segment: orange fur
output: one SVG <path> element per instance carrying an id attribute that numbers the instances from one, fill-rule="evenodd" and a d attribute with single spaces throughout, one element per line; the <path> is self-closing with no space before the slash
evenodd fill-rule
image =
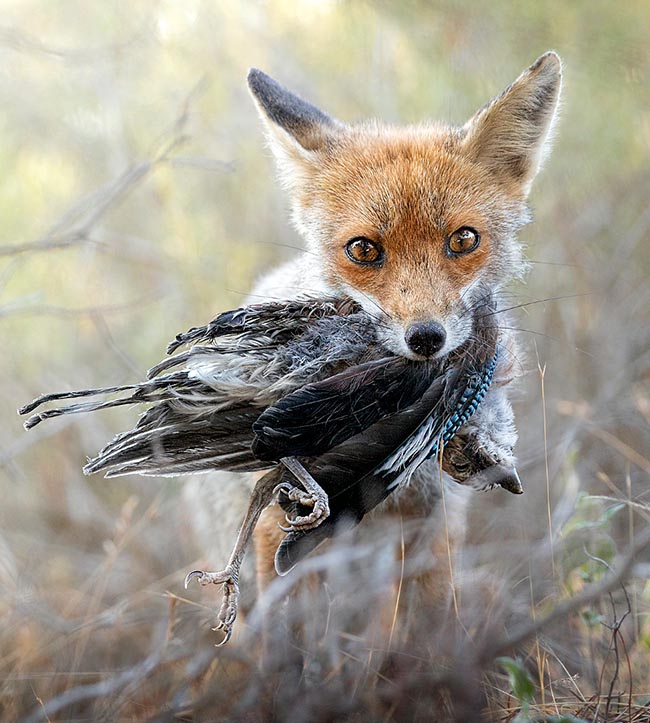
<path id="1" fill-rule="evenodd" d="M 275 552 L 286 533 L 279 526 L 285 524 L 285 514 L 280 505 L 276 503 L 267 508 L 263 513 L 255 529 L 253 537 L 256 561 L 257 585 L 260 591 L 264 591 L 276 576 L 274 564 Z"/>

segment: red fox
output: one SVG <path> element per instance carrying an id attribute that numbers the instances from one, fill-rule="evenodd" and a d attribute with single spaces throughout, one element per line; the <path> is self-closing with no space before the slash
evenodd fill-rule
<path id="1" fill-rule="evenodd" d="M 439 124 L 396 127 L 374 122 L 351 126 L 334 119 L 257 70 L 250 70 L 248 81 L 284 184 L 290 195 L 294 223 L 308 246 L 305 253 L 262 278 L 253 290 L 253 300 L 294 298 L 306 293 L 351 296 L 374 318 L 384 345 L 395 354 L 417 360 L 446 355 L 467 341 L 487 293 L 498 300 L 502 286 L 524 274 L 527 267 L 515 234 L 530 218 L 526 201 L 531 184 L 548 152 L 561 89 L 561 62 L 556 53 L 548 51 L 460 128 Z M 434 554 L 443 555 L 444 547 L 461 545 L 465 532 L 469 491 L 443 478 L 434 460 L 423 464 L 406 488 L 394 494 L 383 510 L 398 508 L 403 516 L 432 516 L 447 532 L 433 539 Z M 226 557 L 247 495 L 240 482 L 229 482 L 233 475 L 222 474 L 220 482 L 192 479 L 185 489 L 207 541 L 214 533 L 212 518 L 217 510 L 221 521 L 218 541 L 211 539 L 214 557 Z M 273 559 L 283 532 L 278 526 L 284 515 L 276 505 L 268 509 L 255 534 L 258 581 L 262 587 L 274 576 Z M 515 343 L 509 331 L 502 331 L 500 342 L 507 352 L 501 355 L 491 394 L 494 406 L 483 404 L 484 414 L 501 403 L 498 395 L 514 375 Z M 425 587 L 444 605 L 451 589 L 442 564 Z M 440 507 L 441 483 L 445 488 L 444 521 Z M 227 520 L 220 500 L 229 495 Z M 516 438 L 513 426 L 507 433 Z M 214 505 L 208 501 L 213 489 Z"/>

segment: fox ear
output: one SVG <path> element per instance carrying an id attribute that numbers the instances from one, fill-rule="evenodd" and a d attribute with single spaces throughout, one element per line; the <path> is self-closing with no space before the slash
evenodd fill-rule
<path id="1" fill-rule="evenodd" d="M 288 90 L 260 70 L 253 68 L 248 73 L 248 86 L 254 98 L 267 129 L 270 145 L 280 165 L 281 170 L 285 171 L 287 176 L 297 170 L 296 166 L 308 164 L 314 152 L 326 148 L 346 126 L 332 118 L 308 102 Z"/>
<path id="2" fill-rule="evenodd" d="M 474 160 L 482 164 L 500 180 L 508 185 L 517 187 L 523 196 L 527 195 L 533 180 L 549 150 L 549 140 L 556 116 L 562 81 L 560 56 L 551 51 L 541 56 L 506 89 L 477 112 L 464 128 L 466 134 L 463 143 L 466 153 Z"/>

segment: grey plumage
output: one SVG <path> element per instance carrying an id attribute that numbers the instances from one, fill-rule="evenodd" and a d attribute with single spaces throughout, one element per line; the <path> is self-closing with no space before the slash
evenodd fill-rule
<path id="1" fill-rule="evenodd" d="M 265 303 L 223 313 L 208 324 L 178 335 L 167 350 L 174 354 L 152 368 L 146 381 L 135 384 L 44 395 L 18 411 L 26 415 L 47 402 L 100 396 L 99 401 L 85 401 L 43 411 L 29 417 L 25 424 L 28 429 L 49 418 L 125 405 L 154 404 L 140 418 L 135 428 L 117 436 L 83 469 L 88 474 L 104 470 L 107 477 L 131 473 L 150 475 L 177 475 L 221 469 L 249 471 L 267 468 L 282 455 L 264 453 L 264 445 L 275 431 L 267 424 L 269 417 L 277 417 L 283 406 L 289 409 L 275 434 L 288 436 L 288 423 L 301 435 L 320 414 L 324 429 L 318 442 L 311 435 L 301 449 L 292 448 L 291 454 L 319 454 L 357 433 L 384 416 L 399 411 L 420 397 L 440 368 L 431 362 L 415 362 L 389 355 L 378 342 L 375 322 L 350 299 L 304 299 L 295 301 Z M 485 432 L 475 425 L 461 463 L 458 442 L 450 447 L 447 457 L 456 459 L 457 475 L 451 462 L 445 465 L 449 474 L 464 480 L 501 461 L 485 451 L 477 439 Z M 312 409 L 303 398 L 298 401 L 300 414 L 294 414 L 292 394 L 305 394 L 321 381 L 331 388 L 339 373 L 354 367 L 360 370 L 345 379 L 346 388 L 333 388 L 330 393 L 338 396 L 323 419 L 321 400 Z M 262 439 L 251 430 L 266 430 Z M 403 383 L 404 374 L 410 374 L 408 386 Z M 190 349 L 178 352 L 181 346 L 190 344 Z M 369 373 L 376 375 L 371 386 Z"/>

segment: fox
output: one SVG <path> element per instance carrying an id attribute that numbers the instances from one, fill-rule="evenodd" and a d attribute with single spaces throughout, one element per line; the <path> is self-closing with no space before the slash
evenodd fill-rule
<path id="1" fill-rule="evenodd" d="M 517 234 L 531 219 L 528 199 L 533 181 L 549 154 L 558 112 L 562 82 L 562 63 L 557 53 L 548 50 L 503 91 L 486 103 L 462 127 L 430 122 L 399 127 L 375 120 L 353 124 L 336 119 L 257 69 L 250 69 L 247 82 L 290 203 L 292 222 L 305 243 L 305 250 L 256 281 L 249 298 L 253 301 L 297 299 L 306 293 L 353 298 L 371 318 L 387 351 L 412 360 L 433 359 L 448 355 L 467 341 L 488 297 L 497 300 L 495 314 L 507 311 L 503 294 L 506 284 L 524 278 L 528 268 Z M 428 520 L 438 533 L 427 541 L 434 559 L 441 561 L 418 580 L 421 595 L 438 611 L 449 607 L 453 582 L 445 558 L 458 554 L 465 540 L 472 493 L 443 473 L 434 459 L 424 462 L 407 483 L 374 511 L 375 517 L 400 515 L 401 519 Z M 184 492 L 202 548 L 221 558 L 229 548 L 255 477 L 247 487 L 231 473 L 216 473 L 220 479 L 194 478 L 187 482 Z M 517 438 L 505 390 L 517 376 L 518 346 L 512 330 L 500 329 L 501 350 L 493 382 L 473 424 L 488 428 L 499 415 L 508 428 L 500 430 L 513 448 Z M 263 514 L 254 535 L 255 568 L 241 573 L 256 578 L 259 596 L 275 579 L 274 555 L 283 537 L 284 510 L 274 503 Z M 212 523 L 216 514 L 221 521 L 217 532 Z"/>

